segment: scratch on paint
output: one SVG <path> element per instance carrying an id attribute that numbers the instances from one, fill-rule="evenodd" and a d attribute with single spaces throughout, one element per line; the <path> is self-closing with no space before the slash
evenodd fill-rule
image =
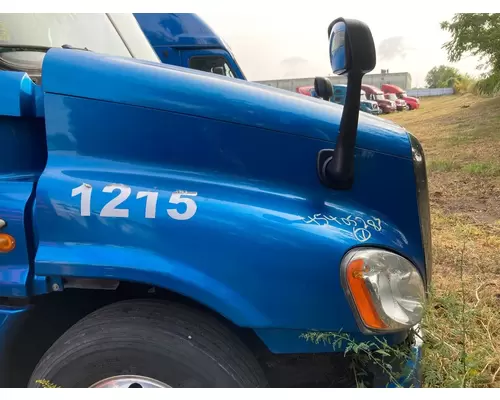
<path id="1" fill-rule="evenodd" d="M 340 226 L 347 226 L 352 228 L 353 237 L 360 242 L 365 242 L 370 239 L 372 235 L 372 231 L 380 232 L 382 228 L 381 224 L 382 222 L 379 218 L 373 217 L 366 219 L 357 216 L 353 218 L 351 214 L 346 217 L 339 217 L 322 214 L 315 214 L 302 219 L 307 224 L 315 223 L 320 226 L 330 225 L 330 223 L 334 223 Z"/>

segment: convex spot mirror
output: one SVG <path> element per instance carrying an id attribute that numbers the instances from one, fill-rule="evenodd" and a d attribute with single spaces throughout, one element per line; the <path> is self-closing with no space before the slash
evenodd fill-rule
<path id="1" fill-rule="evenodd" d="M 330 61 L 333 72 L 338 75 L 342 75 L 348 73 L 353 73 L 363 75 L 373 70 L 376 63 L 376 53 L 373 38 L 369 27 L 364 23 L 360 21 L 351 19 L 337 18 L 328 26 L 328 34 L 330 41 Z"/>
<path id="2" fill-rule="evenodd" d="M 324 100 L 325 100 L 329 101 L 330 99 L 333 95 L 333 91 L 332 84 L 327 78 L 321 77 L 316 77 L 314 81 L 314 89 L 316 93 L 316 95 Z"/>

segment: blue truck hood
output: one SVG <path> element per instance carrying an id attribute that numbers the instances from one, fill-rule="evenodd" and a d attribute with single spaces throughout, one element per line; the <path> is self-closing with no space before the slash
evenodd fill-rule
<path id="1" fill-rule="evenodd" d="M 343 106 L 254 83 L 189 69 L 134 59 L 114 57 L 83 51 L 54 48 L 47 52 L 42 66 L 43 92 L 121 103 L 191 115 L 317 139 L 329 142 L 336 141 Z M 411 150 L 407 133 L 402 127 L 377 117 L 360 113 L 359 120 L 357 147 L 406 158 L 411 158 Z"/>

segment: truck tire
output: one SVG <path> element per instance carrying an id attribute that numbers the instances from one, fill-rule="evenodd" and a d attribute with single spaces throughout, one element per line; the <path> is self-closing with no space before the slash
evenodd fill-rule
<path id="1" fill-rule="evenodd" d="M 62 388 L 109 387 L 145 388 L 150 387 L 266 387 L 267 383 L 263 371 L 255 358 L 241 341 L 224 325 L 210 315 L 176 303 L 147 300 L 126 300 L 106 306 L 83 318 L 62 335 L 42 357 L 30 378 L 28 387 L 42 387 L 41 379 Z"/>

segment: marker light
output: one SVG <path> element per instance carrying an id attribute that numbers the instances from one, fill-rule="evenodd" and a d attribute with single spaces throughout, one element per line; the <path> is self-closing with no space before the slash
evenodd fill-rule
<path id="1" fill-rule="evenodd" d="M 4 233 L 0 233 L 0 253 L 6 253 L 12 251 L 15 247 L 15 239 L 10 235 Z"/>
<path id="2" fill-rule="evenodd" d="M 397 254 L 385 250 L 372 248 L 358 248 L 350 251 L 344 258 L 341 265 L 341 276 L 344 289 L 354 311 L 361 329 L 366 333 L 397 331 L 407 329 L 420 322 L 422 318 L 425 297 L 424 286 L 421 275 L 412 263 Z"/>

